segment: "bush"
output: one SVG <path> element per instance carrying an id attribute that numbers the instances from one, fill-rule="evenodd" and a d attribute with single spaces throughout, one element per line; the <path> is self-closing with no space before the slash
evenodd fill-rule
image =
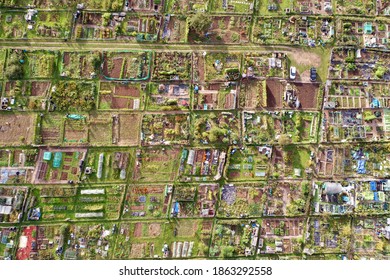
<path id="1" fill-rule="evenodd" d="M 102 25 L 104 26 L 108 26 L 109 22 L 111 18 L 111 13 L 104 13 L 102 16 Z"/>
<path id="2" fill-rule="evenodd" d="M 375 76 L 380 79 L 383 78 L 383 77 L 387 71 L 387 68 L 383 66 L 379 66 L 375 72 Z"/>
<path id="3" fill-rule="evenodd" d="M 233 257 L 234 250 L 235 250 L 233 246 L 225 246 L 227 247 L 223 247 L 222 250 L 222 255 L 224 258 L 228 258 Z"/>
<path id="4" fill-rule="evenodd" d="M 198 33 L 201 33 L 205 31 L 210 27 L 211 23 L 211 19 L 209 16 L 204 13 L 197 13 L 193 15 L 188 19 L 188 25 L 189 29 L 194 31 Z"/>
<path id="5" fill-rule="evenodd" d="M 23 69 L 21 66 L 14 64 L 15 65 L 11 65 L 7 67 L 6 66 L 5 74 L 6 78 L 10 80 L 14 80 L 21 79 L 23 76 Z"/>

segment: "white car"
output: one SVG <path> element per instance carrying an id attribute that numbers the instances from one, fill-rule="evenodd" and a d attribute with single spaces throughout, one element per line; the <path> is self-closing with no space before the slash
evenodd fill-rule
<path id="1" fill-rule="evenodd" d="M 290 79 L 294 80 L 296 77 L 296 67 L 292 66 L 290 68 Z"/>

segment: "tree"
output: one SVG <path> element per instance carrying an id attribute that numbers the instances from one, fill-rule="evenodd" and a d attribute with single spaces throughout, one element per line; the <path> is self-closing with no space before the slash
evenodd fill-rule
<path id="1" fill-rule="evenodd" d="M 215 126 L 210 129 L 208 137 L 210 141 L 210 142 L 214 142 L 218 141 L 219 137 L 224 135 L 226 134 L 226 130 L 222 129 L 218 127 Z"/>
<path id="2" fill-rule="evenodd" d="M 94 68 L 96 69 L 100 66 L 101 62 L 101 58 L 99 53 L 95 52 L 97 53 L 94 53 L 90 56 L 88 58 L 88 62 L 93 65 Z"/>
<path id="3" fill-rule="evenodd" d="M 207 14 L 203 13 L 197 13 L 195 14 L 189 18 L 188 23 L 189 29 L 198 33 L 201 33 L 205 31 L 210 27 L 211 23 L 211 19 Z"/>
<path id="4" fill-rule="evenodd" d="M 104 13 L 102 16 L 102 25 L 104 26 L 108 26 L 109 22 L 111 18 L 111 13 Z"/>
<path id="5" fill-rule="evenodd" d="M 255 188 L 250 188 L 249 191 L 248 196 L 249 194 L 250 199 L 251 199 L 253 200 L 259 193 L 257 189 Z"/>
<path id="6" fill-rule="evenodd" d="M 375 72 L 375 75 L 376 77 L 381 79 L 386 74 L 387 70 L 387 68 L 383 66 L 379 66 Z"/>
<path id="7" fill-rule="evenodd" d="M 216 230 L 216 234 L 221 236 L 223 233 L 224 229 L 223 225 L 217 225 Z"/>
<path id="8" fill-rule="evenodd" d="M 66 236 L 69 230 L 69 225 L 65 224 L 60 227 L 60 231 L 61 235 L 65 236 L 65 234 Z"/>
<path id="9" fill-rule="evenodd" d="M 208 254 L 208 249 L 209 249 L 207 245 L 202 242 L 201 242 L 198 247 L 198 253 L 199 251 L 198 256 L 200 252 L 200 255 L 204 256 Z"/>
<path id="10" fill-rule="evenodd" d="M 348 71 L 355 71 L 357 67 L 356 64 L 352 63 L 347 63 L 346 67 Z"/>
<path id="11" fill-rule="evenodd" d="M 21 65 L 14 64 L 7 67 L 6 66 L 5 74 L 6 78 L 12 80 L 16 80 L 22 78 L 23 74 L 23 69 Z"/>
<path id="12" fill-rule="evenodd" d="M 218 255 L 220 251 L 218 246 L 215 246 L 210 248 L 210 253 L 209 253 L 211 257 L 213 257 L 217 255 L 217 253 Z"/>
<path id="13" fill-rule="evenodd" d="M 234 247 L 232 246 L 224 246 L 222 249 L 222 255 L 224 258 L 228 258 L 233 257 L 234 249 Z"/>
<path id="14" fill-rule="evenodd" d="M 305 182 L 306 183 L 302 183 L 301 189 L 303 194 L 306 196 L 309 194 L 309 183 Z"/>

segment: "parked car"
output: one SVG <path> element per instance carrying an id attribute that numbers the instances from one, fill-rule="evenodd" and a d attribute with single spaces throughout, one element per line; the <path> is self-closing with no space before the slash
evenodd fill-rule
<path id="1" fill-rule="evenodd" d="M 294 80 L 296 77 L 296 67 L 292 66 L 290 68 L 290 79 Z"/>
<path id="2" fill-rule="evenodd" d="M 317 75 L 316 68 L 312 67 L 311 66 L 310 73 L 310 79 L 312 82 L 316 81 L 317 77 Z"/>

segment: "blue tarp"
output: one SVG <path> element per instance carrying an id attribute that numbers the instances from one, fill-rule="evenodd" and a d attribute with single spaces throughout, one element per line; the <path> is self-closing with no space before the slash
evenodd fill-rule
<path id="1" fill-rule="evenodd" d="M 67 118 L 75 120 L 78 120 L 85 119 L 85 116 L 80 115 L 76 114 L 69 114 L 68 113 Z"/>
<path id="2" fill-rule="evenodd" d="M 374 192 L 374 201 L 379 201 L 378 194 L 377 192 Z"/>
<path id="3" fill-rule="evenodd" d="M 2 236 L 1 244 L 2 242 L 2 244 L 6 244 L 8 239 L 8 236 L 4 236 L 6 235 Z"/>
<path id="4" fill-rule="evenodd" d="M 377 185 L 375 181 L 371 181 L 370 183 L 370 187 L 371 191 L 375 191 L 373 192 L 377 191 Z"/>
<path id="5" fill-rule="evenodd" d="M 173 212 L 174 214 L 178 214 L 179 212 L 179 202 L 175 202 L 174 207 L 174 211 Z"/>
<path id="6" fill-rule="evenodd" d="M 374 108 L 379 108 L 380 107 L 380 103 L 378 99 L 374 98 L 371 104 L 371 107 Z"/>
<path id="7" fill-rule="evenodd" d="M 363 150 L 361 149 L 352 153 L 352 157 L 357 160 L 358 159 L 364 156 Z"/>
<path id="8" fill-rule="evenodd" d="M 360 174 L 366 174 L 365 163 L 367 161 L 363 160 L 358 160 L 357 163 L 357 173 Z"/>

